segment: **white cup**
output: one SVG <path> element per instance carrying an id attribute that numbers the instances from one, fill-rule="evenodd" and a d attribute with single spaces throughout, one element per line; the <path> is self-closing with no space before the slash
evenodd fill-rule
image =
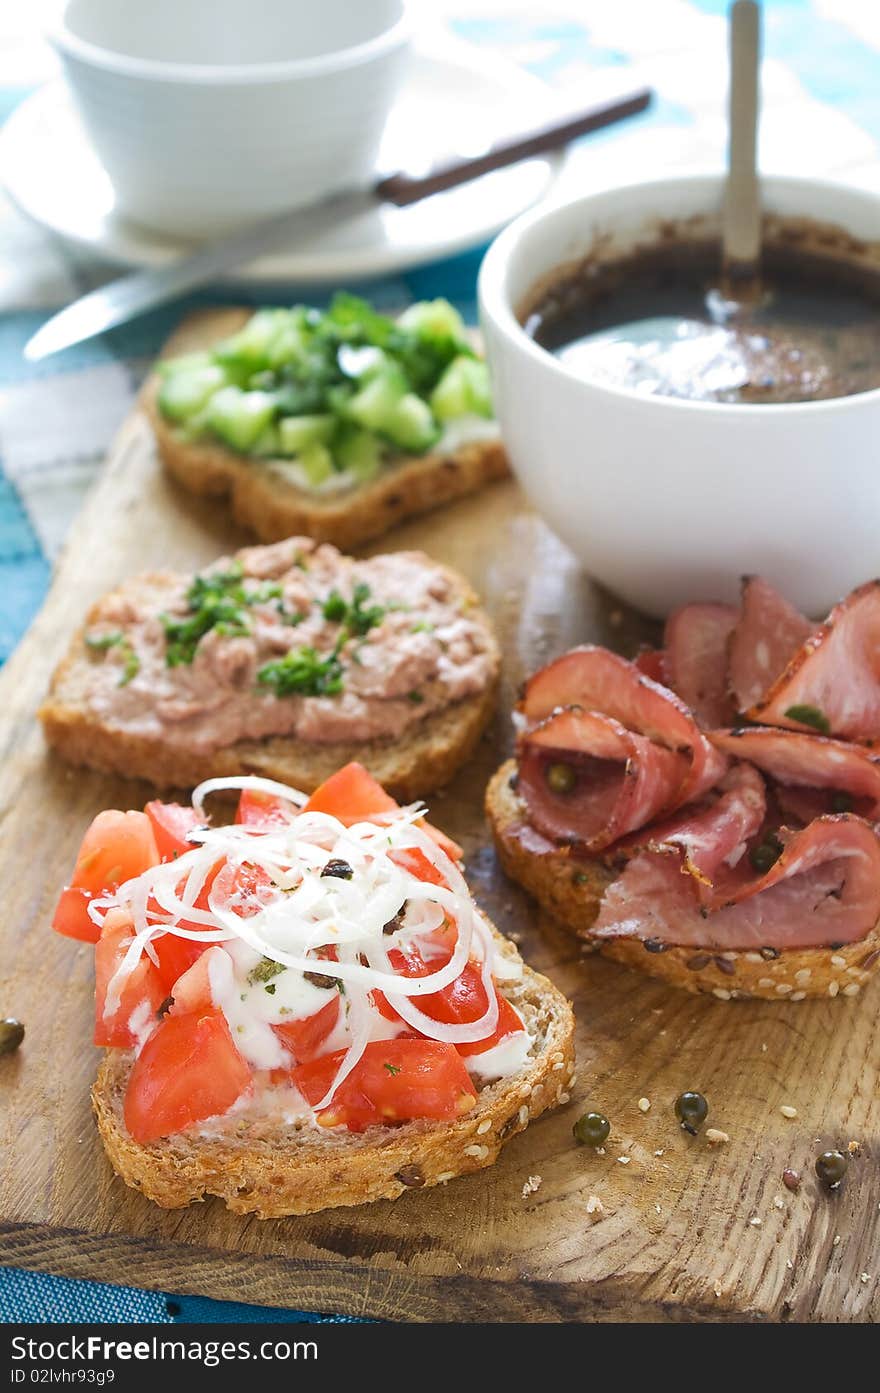
<path id="1" fill-rule="evenodd" d="M 820 616 L 858 583 L 880 574 L 880 390 L 829 400 L 792 404 L 725 404 L 652 396 L 586 381 L 526 334 L 517 315 L 536 283 L 601 246 L 622 252 L 661 236 L 661 224 L 690 224 L 696 233 L 718 236 L 722 189 L 721 177 L 690 176 L 613 189 L 523 215 L 497 238 L 484 259 L 479 278 L 480 313 L 492 378 L 495 407 L 513 468 L 537 510 L 593 576 L 646 613 L 661 616 L 688 600 L 735 600 L 743 573 L 762 573 L 807 614 Z M 871 193 L 808 179 L 766 178 L 761 183 L 767 213 L 838 226 L 865 244 L 863 254 L 880 265 L 880 199 Z"/>
<path id="2" fill-rule="evenodd" d="M 140 0 L 68 0 L 49 32 L 85 125 L 113 185 L 120 213 L 163 233 L 192 238 L 211 237 L 308 202 L 335 189 L 366 184 L 372 175 L 385 123 L 402 77 L 409 45 L 410 25 L 404 0 Z"/>

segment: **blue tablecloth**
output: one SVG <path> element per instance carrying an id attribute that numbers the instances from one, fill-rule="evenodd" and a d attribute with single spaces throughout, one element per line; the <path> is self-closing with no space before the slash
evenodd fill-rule
<path id="1" fill-rule="evenodd" d="M 145 368 L 177 321 L 195 304 L 250 299 L 290 301 L 296 287 L 211 290 L 39 365 L 25 364 L 21 347 L 49 313 L 109 273 L 28 224 L 5 202 L 0 202 L 0 662 L 10 653 L 42 601 L 50 578 L 51 563 L 114 431 L 124 417 Z M 721 165 L 724 147 L 725 0 L 533 0 L 532 5 L 501 0 L 437 0 L 458 37 L 504 56 L 555 86 L 589 96 L 591 74 L 610 67 L 655 87 L 658 98 L 650 114 L 582 143 L 565 176 L 573 191 L 633 177 Z M 880 191 L 880 6 L 859 0 L 767 0 L 761 157 L 764 169 L 837 177 Z M 172 1321 L 338 1319 L 174 1296 L 0 1269 L 0 1321 Z M 32 35 L 33 7 L 25 0 L 0 15 L 0 121 L 41 81 L 52 74 L 51 59 Z M 366 287 L 380 306 L 397 307 L 411 299 L 444 294 L 473 319 L 475 280 L 483 249 Z"/>

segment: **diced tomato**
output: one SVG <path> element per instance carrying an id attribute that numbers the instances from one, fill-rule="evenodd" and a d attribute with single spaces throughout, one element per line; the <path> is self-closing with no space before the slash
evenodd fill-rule
<path id="1" fill-rule="evenodd" d="M 208 910 L 209 894 L 225 906 L 232 907 L 241 918 L 251 917 L 260 911 L 272 882 L 267 873 L 260 868 L 246 864 L 236 867 L 227 862 L 218 862 L 208 876 L 194 903 L 194 908 Z M 180 937 L 170 932 L 152 941 L 158 960 L 158 972 L 168 995 L 179 980 L 199 959 L 211 943 Z M 182 919 L 181 926 L 196 931 L 206 927 L 198 922 Z M 150 907 L 158 911 L 159 907 L 151 903 Z"/>
<path id="2" fill-rule="evenodd" d="M 177 936 L 172 932 L 153 939 L 152 946 L 158 959 L 157 970 L 166 993 L 170 994 L 178 981 L 202 956 L 210 944 Z"/>
<path id="3" fill-rule="evenodd" d="M 124 958 L 133 937 L 132 923 L 122 911 L 110 911 L 95 949 L 95 1021 L 94 1044 L 126 1048 L 136 1044 L 136 1036 L 129 1026 L 133 1013 L 138 1012 L 143 1016 L 142 1026 L 150 1022 L 165 999 L 166 992 L 156 968 L 145 952 L 122 984 L 117 1007 L 105 1018 L 105 1009 L 109 985 Z"/>
<path id="4" fill-rule="evenodd" d="M 336 817 L 346 825 L 367 820 L 379 813 L 396 811 L 399 805 L 359 762 L 350 762 L 331 776 L 312 793 L 304 807 L 304 811 L 322 812 Z"/>
<path id="5" fill-rule="evenodd" d="M 88 903 L 91 898 L 107 894 L 159 862 L 159 855 L 150 821 L 143 812 L 106 810 L 96 816 L 83 838 L 70 884 L 62 892 L 52 926 L 57 932 L 86 941 L 97 942 L 101 930 L 88 916 Z"/>
<path id="6" fill-rule="evenodd" d="M 271 876 L 261 867 L 246 863 L 237 866 L 227 862 L 219 867 L 210 889 L 215 902 L 236 913 L 239 917 L 248 918 L 260 912 L 271 899 L 277 898 L 279 891 L 273 890 Z"/>
<path id="7" fill-rule="evenodd" d="M 327 1003 L 310 1016 L 281 1023 L 273 1026 L 274 1031 L 299 1065 L 303 1064 L 315 1058 L 336 1025 L 339 1017 L 340 999 L 338 992 L 334 991 Z"/>
<path id="8" fill-rule="evenodd" d="M 448 1024 L 462 1024 L 476 1021 L 487 1012 L 488 1002 L 478 965 L 469 961 L 458 978 L 437 992 L 417 999 L 415 1003 L 422 1012 L 433 1020 Z M 510 1003 L 496 990 L 499 1009 L 498 1023 L 492 1034 L 481 1040 L 459 1044 L 455 1047 L 463 1057 L 481 1053 L 497 1045 L 504 1038 L 523 1029 L 522 1021 Z M 395 971 L 408 978 L 424 977 L 438 970 L 451 956 L 452 946 L 448 944 L 448 951 L 425 960 L 416 947 L 411 946 L 405 950 L 397 948 L 389 950 L 389 960 Z M 400 1017 L 381 992 L 375 991 L 373 997 L 376 1007 L 386 1019 L 397 1021 Z"/>
<path id="9" fill-rule="evenodd" d="M 153 939 L 152 945 L 158 959 L 158 971 L 168 994 L 181 976 L 202 954 L 210 944 L 168 933 Z M 227 864 L 223 861 L 218 861 L 206 876 L 204 883 L 194 902 L 194 909 L 208 911 L 208 898 L 219 873 Z M 209 931 L 205 925 L 196 921 L 183 918 L 180 922 L 180 927 L 195 931 L 204 930 Z M 158 917 L 164 912 L 152 897 L 148 903 L 148 911 Z M 182 893 L 185 882 L 183 877 L 176 888 L 178 895 Z"/>
<path id="10" fill-rule="evenodd" d="M 289 824 L 295 806 L 289 801 L 261 791 L 244 789 L 241 793 L 235 819 L 235 823 L 260 828 L 267 828 Z"/>
<path id="11" fill-rule="evenodd" d="M 368 821 L 378 814 L 396 811 L 400 806 L 383 788 L 379 782 L 359 763 L 351 762 L 335 773 L 312 793 L 303 810 L 323 812 L 333 816 L 347 826 L 360 821 Z M 442 832 L 422 820 L 418 823 L 452 860 L 462 860 L 463 850 Z"/>
<path id="12" fill-rule="evenodd" d="M 144 1144 L 178 1132 L 195 1123 L 227 1111 L 248 1087 L 251 1075 L 248 1065 L 236 1048 L 226 1020 L 218 1009 L 166 1016 L 146 1043 L 132 1068 L 124 1103 L 124 1120 L 129 1133 L 136 1142 Z"/>
<path id="13" fill-rule="evenodd" d="M 409 848 L 402 850 L 390 852 L 390 859 L 397 865 L 408 872 L 421 882 L 437 885 L 446 885 L 446 880 L 441 871 L 435 867 L 423 852 L 417 848 Z"/>
<path id="14" fill-rule="evenodd" d="M 498 998 L 499 1014 L 496 1028 L 492 1035 L 482 1040 L 466 1043 L 460 1043 L 456 1047 L 460 1055 L 467 1057 L 483 1053 L 492 1048 L 511 1035 L 524 1030 L 523 1023 L 514 1008 L 500 993 L 496 993 Z"/>
<path id="15" fill-rule="evenodd" d="M 210 982 L 207 946 L 200 949 L 200 954 L 175 980 L 168 988 L 173 997 L 173 1003 L 170 1009 L 171 1014 L 180 1015 L 192 1012 L 203 1012 L 212 1008 L 213 1004 Z M 218 945 L 211 945 L 221 951 Z"/>
<path id="16" fill-rule="evenodd" d="M 95 943 L 100 935 L 100 927 L 89 917 L 88 906 L 93 896 L 89 891 L 73 886 L 67 886 L 62 891 L 57 905 L 52 923 L 53 929 L 60 934 L 83 941 Z"/>
<path id="17" fill-rule="evenodd" d="M 322 1126 L 346 1125 L 351 1131 L 361 1131 L 370 1125 L 424 1118 L 452 1121 L 470 1110 L 477 1103 L 475 1090 L 461 1058 L 452 1046 L 436 1041 L 400 1037 L 393 1040 L 375 1041 L 368 1044 L 361 1059 L 337 1090 L 332 1102 L 317 1117 Z M 294 1080 L 305 1098 L 314 1107 L 331 1086 L 345 1051 L 338 1051 L 301 1065 L 293 1071 Z"/>
<path id="18" fill-rule="evenodd" d="M 452 839 L 440 830 L 423 819 L 420 819 L 417 825 L 426 833 L 453 862 L 460 862 L 464 855 L 463 849 Z"/>
<path id="19" fill-rule="evenodd" d="M 145 805 L 144 811 L 150 821 L 160 858 L 164 863 L 192 851 L 195 844 L 187 840 L 187 834 L 195 828 L 205 826 L 205 819 L 195 808 L 173 803 L 164 803 L 159 800 L 153 800 Z"/>

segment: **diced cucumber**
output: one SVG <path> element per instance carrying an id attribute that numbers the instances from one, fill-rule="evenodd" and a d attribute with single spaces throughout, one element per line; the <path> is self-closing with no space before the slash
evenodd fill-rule
<path id="1" fill-rule="evenodd" d="M 399 318 L 399 327 L 426 338 L 466 338 L 466 328 L 460 315 L 447 300 L 440 298 L 434 300 L 418 302 L 409 307 Z"/>
<path id="2" fill-rule="evenodd" d="M 398 404 L 407 393 L 407 383 L 404 375 L 394 364 L 386 364 L 380 373 L 374 376 L 347 402 L 345 409 L 347 417 L 368 430 L 386 433 L 388 425 Z"/>
<path id="3" fill-rule="evenodd" d="M 337 425 L 336 419 L 330 414 L 283 417 L 279 422 L 280 452 L 286 456 L 298 455 L 306 448 L 315 443 L 326 444 L 331 440 Z"/>
<path id="4" fill-rule="evenodd" d="M 249 392 L 233 386 L 228 386 L 215 393 L 208 405 L 207 423 L 210 429 L 232 448 L 247 454 L 272 421 L 276 409 L 274 395 L 258 391 Z"/>
<path id="5" fill-rule="evenodd" d="M 318 486 L 331 476 L 334 471 L 334 464 L 333 457 L 327 446 L 315 441 L 306 447 L 299 455 L 298 459 L 306 474 L 310 485 Z"/>
<path id="6" fill-rule="evenodd" d="M 155 370 L 160 377 L 166 377 L 179 371 L 202 367 L 212 364 L 214 360 L 211 352 L 206 350 L 182 355 L 166 359 L 160 359 L 155 366 Z"/>
<path id="7" fill-rule="evenodd" d="M 381 433 L 402 449 L 416 453 L 423 453 L 436 443 L 441 433 L 427 403 L 414 393 L 406 393 L 396 404 Z"/>
<path id="8" fill-rule="evenodd" d="M 277 367 L 297 357 L 303 346 L 302 318 L 294 311 L 282 309 L 258 310 L 239 332 L 218 344 L 213 352 L 217 361 L 254 372 Z"/>
<path id="9" fill-rule="evenodd" d="M 334 457 L 339 467 L 352 472 L 360 482 L 367 482 L 379 473 L 382 462 L 382 444 L 376 436 L 366 430 L 354 430 L 344 434 L 334 446 Z"/>
<path id="10" fill-rule="evenodd" d="M 227 380 L 223 368 L 216 364 L 204 363 L 198 366 L 180 366 L 165 377 L 161 384 L 158 397 L 158 405 L 164 415 L 178 423 L 189 421 L 203 409 L 212 395 L 225 385 Z"/>
<path id="11" fill-rule="evenodd" d="M 430 401 L 431 408 L 436 418 L 442 421 L 449 421 L 465 415 L 478 415 L 491 419 L 493 412 L 487 366 L 483 361 L 460 355 L 448 366 L 431 394 Z"/>
<path id="12" fill-rule="evenodd" d="M 250 455 L 260 458 L 278 458 L 282 453 L 279 428 L 277 424 L 270 423 L 261 433 L 249 450 Z"/>

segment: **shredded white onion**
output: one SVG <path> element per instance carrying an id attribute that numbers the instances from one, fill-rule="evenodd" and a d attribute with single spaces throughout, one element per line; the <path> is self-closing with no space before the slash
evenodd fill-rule
<path id="1" fill-rule="evenodd" d="M 155 960 L 153 941 L 167 934 L 216 945 L 238 940 L 262 956 L 301 973 L 323 972 L 322 962 L 331 959 L 326 972 L 342 982 L 350 1042 L 330 1088 L 315 1109 L 325 1108 L 362 1056 L 378 1013 L 370 994 L 380 990 L 407 1025 L 434 1040 L 460 1045 L 487 1038 L 497 1029 L 498 1005 L 493 980 L 495 966 L 505 975 L 488 926 L 477 911 L 460 870 L 419 824 L 425 809 L 416 804 L 349 827 L 327 813 L 300 811 L 307 795 L 272 780 L 243 776 L 205 781 L 194 791 L 193 804 L 200 813 L 208 793 L 247 789 L 287 800 L 291 806 L 289 822 L 258 829 L 245 825 L 195 828 L 189 836 L 194 848 L 177 859 L 152 868 L 89 905 L 90 915 L 100 925 L 111 910 L 124 910 L 132 922 L 132 939 L 108 987 L 105 1012 L 109 1017 L 118 1009 L 125 982 L 144 952 Z M 470 959 L 476 959 L 490 1007 L 478 1021 L 456 1025 L 435 1021 L 418 1007 L 418 998 L 437 992 L 457 979 Z M 457 926 L 456 944 L 449 960 L 423 977 L 404 978 L 391 967 L 388 949 L 415 944 L 450 920 Z M 422 880 L 393 858 L 410 850 L 419 852 L 442 876 L 442 886 Z M 354 872 L 349 880 L 320 874 L 330 860 L 346 861 Z M 234 874 L 245 867 L 252 884 L 230 895 Z M 403 924 L 387 934 L 384 928 L 406 906 Z M 198 900 L 209 883 L 206 908 L 196 906 Z"/>

